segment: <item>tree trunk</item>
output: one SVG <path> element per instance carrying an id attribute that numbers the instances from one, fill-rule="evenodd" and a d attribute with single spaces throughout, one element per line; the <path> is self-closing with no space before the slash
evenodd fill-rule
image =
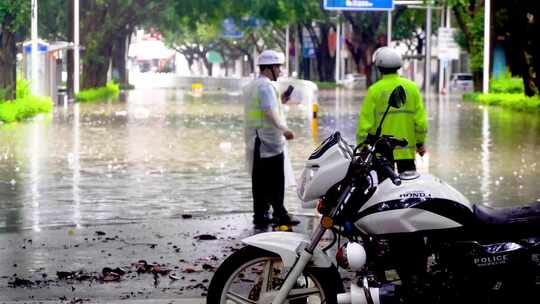
<path id="1" fill-rule="evenodd" d="M 366 77 L 366 86 L 368 87 L 376 81 L 376 80 L 373 76 L 373 65 L 371 55 L 372 52 L 369 52 L 369 56 L 367 51 L 365 52 L 364 52 L 362 58 L 363 56 L 362 63 L 363 61 L 364 70 Z"/>
<path id="2" fill-rule="evenodd" d="M 474 91 L 477 92 L 482 92 L 483 88 L 483 71 L 472 71 L 473 77 L 474 87 Z M 425 84 L 425 79 L 424 82 Z"/>
<path id="3" fill-rule="evenodd" d="M 350 45 L 356 47 L 350 52 L 355 56 L 361 55 L 360 56 L 358 63 L 359 72 L 365 74 L 367 86 L 371 85 L 375 80 L 372 74 L 372 54 L 381 44 L 377 38 L 377 31 L 380 26 L 382 18 L 380 14 L 366 15 L 362 13 L 353 14 L 349 13 L 345 13 L 344 16 L 351 24 L 353 28 L 353 40 Z M 359 62 L 361 62 L 363 66 L 363 72 L 361 69 Z"/>
<path id="4" fill-rule="evenodd" d="M 330 26 L 323 24 L 319 24 L 320 32 L 320 40 L 319 47 L 317 53 L 317 61 L 319 73 L 319 79 L 322 81 L 335 81 L 335 74 L 334 76 L 335 68 L 335 60 L 331 57 L 328 44 L 328 37 Z"/>
<path id="5" fill-rule="evenodd" d="M 212 63 L 208 61 L 208 59 L 203 54 L 202 59 L 204 64 L 208 72 L 208 76 L 212 77 Z"/>
<path id="6" fill-rule="evenodd" d="M 315 30 L 311 24 L 304 24 L 309 33 L 312 41 L 314 45 L 316 59 L 316 67 L 318 75 L 318 79 L 321 81 L 334 81 L 334 74 L 335 62 L 330 55 L 330 52 L 328 46 L 328 34 L 330 26 L 325 24 L 319 23 L 318 25 L 320 34 L 320 38 L 316 33 Z"/>
<path id="7" fill-rule="evenodd" d="M 84 71 L 82 84 L 82 88 L 85 89 L 100 87 L 106 86 L 107 80 L 107 74 L 111 57 L 112 49 L 112 45 L 103 45 L 95 50 L 97 54 L 93 56 L 88 56 L 85 60 L 83 66 L 83 71 Z"/>
<path id="8" fill-rule="evenodd" d="M 531 26 L 531 33 L 534 33 L 530 36 L 531 42 L 531 46 L 532 64 L 534 72 L 535 78 L 534 76 L 534 81 L 536 88 L 540 94 L 540 39 L 539 35 L 540 27 L 540 8 L 536 5 L 534 11 L 533 9 L 534 22 Z"/>
<path id="9" fill-rule="evenodd" d="M 11 24 L 11 18 L 7 17 L 0 26 L 0 92 L 3 91 L 2 97 L 0 94 L 0 100 L 4 98 L 8 100 L 15 98 L 16 86 L 16 47 L 15 34 L 6 29 L 6 24 Z"/>
<path id="10" fill-rule="evenodd" d="M 123 34 L 117 36 L 113 43 L 112 54 L 112 61 L 113 79 L 117 81 L 122 85 L 128 85 L 129 83 L 126 65 L 127 47 L 128 49 L 127 41 L 128 37 L 131 33 Z"/>
<path id="11" fill-rule="evenodd" d="M 299 48 L 300 49 L 296 50 L 296 55 L 297 55 L 299 59 L 298 59 L 300 64 L 298 73 L 298 77 L 302 79 L 308 79 L 305 69 L 302 67 L 304 66 L 303 49 L 304 44 L 303 37 L 303 26 L 299 24 L 297 27 L 297 33 L 299 41 L 298 46 L 299 44 Z"/>
<path id="12" fill-rule="evenodd" d="M 510 17 L 514 22 L 509 23 L 509 28 L 511 32 L 510 41 L 514 52 L 517 65 L 517 70 L 523 80 L 524 86 L 524 93 L 528 96 L 533 96 L 536 92 L 533 76 L 531 72 L 531 63 L 527 55 L 527 50 L 530 36 L 526 15 L 523 10 L 516 9 L 514 10 L 508 10 Z"/>

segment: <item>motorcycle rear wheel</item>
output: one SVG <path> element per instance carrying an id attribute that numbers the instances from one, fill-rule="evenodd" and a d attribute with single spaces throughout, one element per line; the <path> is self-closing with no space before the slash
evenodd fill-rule
<path id="1" fill-rule="evenodd" d="M 279 290 L 279 286 L 283 283 L 286 274 L 283 270 L 283 264 L 279 256 L 271 252 L 251 246 L 247 246 L 234 253 L 225 260 L 218 269 L 212 279 L 208 291 L 207 304 L 219 304 L 258 303 L 261 298 L 272 299 L 270 292 Z M 287 299 L 289 304 L 337 304 L 337 294 L 343 291 L 343 286 L 336 268 L 311 268 L 307 267 L 300 277 Z"/>

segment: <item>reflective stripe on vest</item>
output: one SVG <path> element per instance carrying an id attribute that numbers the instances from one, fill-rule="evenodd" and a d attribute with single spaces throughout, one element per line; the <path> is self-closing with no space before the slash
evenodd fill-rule
<path id="1" fill-rule="evenodd" d="M 256 96 L 250 104 L 245 114 L 245 120 L 247 128 L 273 128 L 273 125 L 270 123 L 268 121 L 263 110 L 261 110 L 261 100 Z M 278 115 L 282 116 L 281 115 L 281 105 L 279 101 L 277 101 L 278 109 L 277 108 Z M 277 97 L 278 93 L 276 88 L 272 86 Z"/>
<path id="2" fill-rule="evenodd" d="M 271 128 L 272 126 L 273 125 L 269 124 L 265 118 L 265 114 L 264 113 L 260 108 L 260 101 L 258 98 L 256 101 L 256 107 L 251 106 L 249 110 L 245 113 L 245 117 L 246 125 L 249 128 Z"/>

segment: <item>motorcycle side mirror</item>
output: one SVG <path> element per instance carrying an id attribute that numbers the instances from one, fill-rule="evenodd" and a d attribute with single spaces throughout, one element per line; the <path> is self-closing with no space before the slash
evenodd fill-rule
<path id="1" fill-rule="evenodd" d="M 388 102 L 389 106 L 393 107 L 394 108 L 401 108 L 405 104 L 406 98 L 406 94 L 404 88 L 400 85 L 393 90 L 391 94 Z"/>
<path id="2" fill-rule="evenodd" d="M 399 84 L 392 92 L 390 96 L 388 101 L 388 105 L 382 118 L 376 132 L 376 138 L 380 137 L 381 133 L 382 125 L 390 108 L 391 107 L 400 109 L 405 104 L 406 98 L 406 94 L 404 88 L 400 85 Z"/>

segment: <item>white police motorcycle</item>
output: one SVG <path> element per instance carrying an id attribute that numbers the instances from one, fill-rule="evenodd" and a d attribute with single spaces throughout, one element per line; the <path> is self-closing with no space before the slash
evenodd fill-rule
<path id="1" fill-rule="evenodd" d="M 390 161 L 394 147 L 407 145 L 407 141 L 380 135 L 381 126 L 390 108 L 400 108 L 405 100 L 403 88 L 398 87 L 391 95 L 388 107 L 374 138 L 353 150 L 337 132 L 325 140 L 309 157 L 301 177 L 298 193 L 303 201 L 319 199 L 317 210 L 321 214 L 320 223 L 310 237 L 295 232 L 267 232 L 243 239 L 246 246 L 235 252 L 220 265 L 212 279 L 208 291 L 207 304 L 252 303 L 278 304 L 282 303 L 355 304 L 428 303 L 540 303 L 540 203 L 524 207 L 498 209 L 472 204 L 454 188 L 432 175 L 409 172 L 399 175 L 394 172 Z M 354 275 L 349 287 L 345 288 L 338 267 L 351 271 Z M 324 248 L 318 246 L 326 231 L 333 233 L 333 241 Z M 326 252 L 337 243 L 334 260 Z"/>

